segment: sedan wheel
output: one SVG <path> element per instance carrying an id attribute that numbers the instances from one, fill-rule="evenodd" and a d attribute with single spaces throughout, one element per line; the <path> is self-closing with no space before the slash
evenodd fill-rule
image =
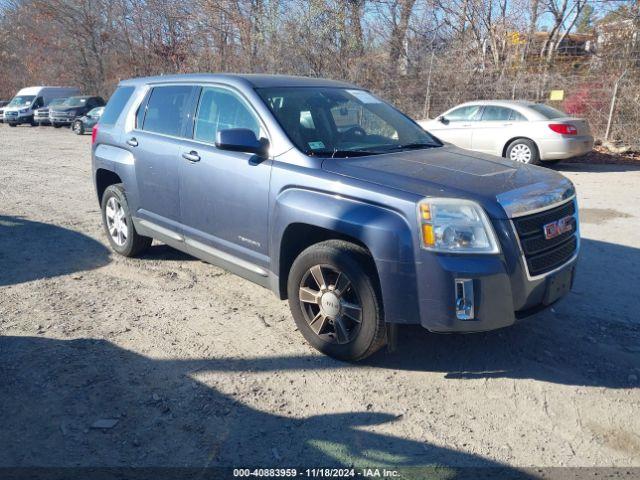
<path id="1" fill-rule="evenodd" d="M 309 326 L 320 338 L 330 343 L 346 344 L 350 342 L 358 333 L 362 318 L 362 305 L 347 275 L 328 265 L 315 265 L 308 270 L 302 279 L 299 290 L 300 307 Z"/>
<path id="2" fill-rule="evenodd" d="M 529 146 L 522 144 L 516 144 L 511 150 L 510 155 L 510 159 L 522 163 L 530 163 L 532 156 L 532 152 Z"/>

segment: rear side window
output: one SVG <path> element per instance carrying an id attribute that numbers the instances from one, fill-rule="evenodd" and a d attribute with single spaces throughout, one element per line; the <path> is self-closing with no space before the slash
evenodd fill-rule
<path id="1" fill-rule="evenodd" d="M 184 128 L 189 118 L 190 110 L 190 102 L 191 96 L 195 87 L 183 85 L 177 86 L 165 86 L 153 88 L 146 107 L 146 112 L 142 129 L 151 132 L 174 136 L 181 136 Z"/>
<path id="2" fill-rule="evenodd" d="M 100 120 L 100 124 L 115 124 L 119 116 L 135 89 L 135 87 L 119 87 L 110 98 L 105 108 L 102 116 Z"/>
<path id="3" fill-rule="evenodd" d="M 506 121 L 510 120 L 511 115 L 513 111 L 507 108 L 496 106 L 485 106 L 483 110 L 482 117 L 482 121 Z"/>

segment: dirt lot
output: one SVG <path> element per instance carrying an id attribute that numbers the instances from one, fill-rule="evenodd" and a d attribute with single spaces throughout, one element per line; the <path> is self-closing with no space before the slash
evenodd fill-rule
<path id="1" fill-rule="evenodd" d="M 129 260 L 110 254 L 101 226 L 99 211 L 90 178 L 89 136 L 77 137 L 65 129 L 0 126 L 0 466 L 161 465 L 184 466 L 381 465 L 640 466 L 640 212 L 640 166 L 568 164 L 556 167 L 577 184 L 582 214 L 582 255 L 575 290 L 553 309 L 507 330 L 485 334 L 440 336 L 413 327 L 401 329 L 398 353 L 381 352 L 362 364 L 352 365 L 328 359 L 309 348 L 295 329 L 286 305 L 267 290 L 159 244 L 141 259 Z"/>

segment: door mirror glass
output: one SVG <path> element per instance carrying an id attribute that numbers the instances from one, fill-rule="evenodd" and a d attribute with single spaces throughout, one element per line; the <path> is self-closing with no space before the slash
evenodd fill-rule
<path id="1" fill-rule="evenodd" d="M 256 135 L 252 130 L 244 128 L 233 128 L 231 129 L 218 130 L 216 137 L 215 146 L 222 150 L 252 153 L 262 156 L 266 156 L 269 144 L 268 140 L 264 138 L 258 139 Z"/>
<path id="2" fill-rule="evenodd" d="M 445 116 L 441 116 L 437 117 L 437 119 L 440 123 L 445 124 L 445 125 L 449 123 Z"/>

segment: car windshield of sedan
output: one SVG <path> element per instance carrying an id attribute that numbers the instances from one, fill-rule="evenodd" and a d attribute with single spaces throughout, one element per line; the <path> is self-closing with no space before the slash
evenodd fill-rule
<path id="1" fill-rule="evenodd" d="M 256 89 L 287 134 L 290 139 L 301 151 L 310 156 L 348 157 L 379 154 L 404 150 L 440 147 L 441 143 L 410 119 L 390 105 L 364 90 L 328 87 L 324 88 L 296 87 L 273 87 Z"/>
<path id="2" fill-rule="evenodd" d="M 63 105 L 66 107 L 81 107 L 85 105 L 87 101 L 87 99 L 86 98 L 78 97 L 70 97 L 65 101 Z"/>
<path id="3" fill-rule="evenodd" d="M 31 105 L 33 101 L 36 97 L 33 95 L 27 95 L 23 96 L 15 96 L 7 106 L 10 107 L 17 107 Z"/>

